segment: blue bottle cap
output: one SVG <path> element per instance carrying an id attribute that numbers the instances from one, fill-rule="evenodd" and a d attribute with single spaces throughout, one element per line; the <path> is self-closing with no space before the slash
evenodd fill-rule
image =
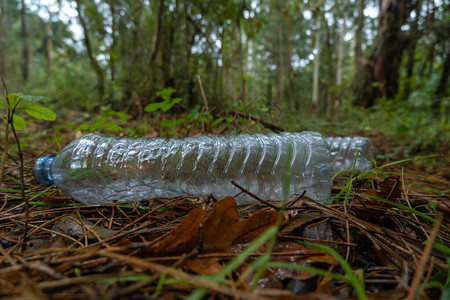
<path id="1" fill-rule="evenodd" d="M 45 183 L 54 184 L 53 176 L 51 174 L 51 169 L 55 156 L 56 155 L 47 155 L 49 156 L 41 157 L 36 161 L 33 172 L 34 176 L 37 181 Z"/>

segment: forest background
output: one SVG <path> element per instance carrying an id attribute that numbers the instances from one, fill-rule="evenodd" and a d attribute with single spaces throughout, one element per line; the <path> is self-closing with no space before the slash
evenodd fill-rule
<path id="1" fill-rule="evenodd" d="M 40 131 L 47 139 L 60 142 L 59 130 L 120 131 L 132 136 L 141 136 L 155 130 L 165 136 L 186 136 L 196 126 L 209 131 L 228 123 L 230 113 L 253 118 L 257 131 L 261 120 L 288 130 L 318 130 L 331 134 L 363 132 L 368 135 L 383 133 L 402 145 L 396 151 L 435 152 L 448 146 L 450 47 L 450 10 L 448 1 L 430 0 L 335 1 L 255 0 L 213 1 L 187 0 L 64 0 L 44 1 L 22 0 L 1 0 L 0 31 L 0 71 L 11 93 L 21 93 L 21 97 L 55 111 L 60 122 L 51 128 L 52 132 Z M 72 117 L 69 112 L 82 112 Z"/>
<path id="2" fill-rule="evenodd" d="M 448 84 L 450 69 L 450 4 L 448 0 L 324 0 L 318 1 L 296 0 L 0 0 L 0 83 L 6 95 L 0 94 L 0 116 L 5 120 L 0 129 L 2 159 L 0 175 L 0 297 L 75 299 L 128 299 L 131 292 L 143 299 L 171 294 L 200 300 L 210 290 L 212 296 L 224 294 L 234 298 L 253 298 L 264 294 L 282 298 L 312 292 L 314 296 L 368 299 L 368 295 L 379 298 L 413 299 L 420 294 L 429 299 L 450 299 L 449 200 L 450 90 Z M 33 180 L 33 166 L 38 156 L 57 153 L 67 142 L 90 131 L 135 137 L 181 137 L 205 134 L 250 133 L 284 130 L 294 131 L 313 130 L 328 135 L 358 135 L 371 137 L 377 150 L 373 168 L 364 174 L 342 173 L 333 177 L 332 205 L 310 204 L 304 193 L 269 206 L 255 195 L 258 202 L 238 207 L 232 196 L 215 202 L 208 197 L 183 197 L 98 206 L 75 203 L 58 189 Z M 237 245 L 257 237 L 247 247 L 234 250 Z M 242 188 L 243 192 L 253 191 L 251 186 Z M 306 245 L 297 240 L 319 243 Z M 267 250 L 256 250 L 268 243 Z"/>

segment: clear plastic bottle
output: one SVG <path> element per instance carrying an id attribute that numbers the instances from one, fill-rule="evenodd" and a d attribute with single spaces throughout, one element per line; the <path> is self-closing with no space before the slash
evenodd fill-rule
<path id="1" fill-rule="evenodd" d="M 374 155 L 374 148 L 372 142 L 369 138 L 361 137 L 327 137 L 326 139 L 330 146 L 330 152 L 331 152 L 333 168 L 335 172 L 342 171 L 351 171 L 356 160 L 354 171 L 359 173 L 367 171 L 371 168 L 372 163 L 366 158 L 373 159 Z M 356 158 L 358 154 L 358 158 Z"/>
<path id="2" fill-rule="evenodd" d="M 69 196 L 79 201 L 90 204 L 104 204 L 113 202 L 136 201 L 157 197 L 170 197 L 182 195 L 201 196 L 211 193 L 217 198 L 238 194 L 241 191 L 230 182 L 234 181 L 263 199 L 281 199 L 296 193 L 302 193 L 305 189 L 307 196 L 322 202 L 326 201 L 331 192 L 333 171 L 329 146 L 321 134 L 313 132 L 294 133 L 212 136 L 189 137 L 184 139 L 142 138 L 138 139 L 106 136 L 101 134 L 88 134 L 71 142 L 58 155 L 39 158 L 35 165 L 34 176 L 39 181 L 55 184 Z M 236 199 L 241 202 L 255 199 L 244 193 Z"/>

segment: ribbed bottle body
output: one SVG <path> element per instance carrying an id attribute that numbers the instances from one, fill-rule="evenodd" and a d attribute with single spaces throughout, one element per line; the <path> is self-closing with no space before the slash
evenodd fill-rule
<path id="1" fill-rule="evenodd" d="M 359 173 L 367 171 L 372 167 L 371 162 L 366 158 L 373 159 L 374 155 L 374 148 L 372 142 L 369 138 L 361 137 L 327 137 L 326 140 L 329 143 L 333 168 L 335 172 L 340 171 L 352 171 L 356 158 L 358 154 L 354 170 Z"/>
<path id="2" fill-rule="evenodd" d="M 81 202 L 92 204 L 102 204 L 120 201 L 136 201 L 157 197 L 169 197 L 185 195 L 200 196 L 212 193 L 217 198 L 238 194 L 241 191 L 230 182 L 235 182 L 262 198 L 282 199 L 295 193 L 301 193 L 306 190 L 309 197 L 323 202 L 329 196 L 332 184 L 331 178 L 332 172 L 330 154 L 326 141 L 320 134 L 311 132 L 294 133 L 214 136 L 189 137 L 184 139 L 142 138 L 137 139 L 107 136 L 99 134 L 89 134 L 73 141 L 63 149 L 45 169 L 49 178 L 68 195 Z M 248 194 L 242 194 L 236 199 L 240 201 L 253 200 Z M 44 172 L 42 168 L 37 174 Z"/>

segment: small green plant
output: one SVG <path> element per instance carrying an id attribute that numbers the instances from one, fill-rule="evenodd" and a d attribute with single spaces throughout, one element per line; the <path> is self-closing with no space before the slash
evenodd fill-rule
<path id="1" fill-rule="evenodd" d="M 151 112 L 155 112 L 159 110 L 163 111 L 161 112 L 166 112 L 171 109 L 174 105 L 182 101 L 182 99 L 178 97 L 176 98 L 172 98 L 172 94 L 177 91 L 176 90 L 170 87 L 164 89 L 156 94 L 157 96 L 162 98 L 163 100 L 162 102 L 158 102 L 152 103 L 148 105 L 143 109 L 146 111 Z"/>
<path id="2" fill-rule="evenodd" d="M 10 116 L 10 120 L 12 120 L 14 128 L 17 130 L 24 130 L 26 127 L 26 123 L 24 119 L 18 113 L 25 113 L 32 117 L 36 119 L 53 121 L 56 117 L 56 113 L 46 107 L 35 104 L 45 103 L 45 98 L 43 97 L 29 95 L 25 95 L 21 93 L 11 93 L 8 95 L 9 103 L 9 110 Z M 0 102 L 0 106 L 5 107 L 8 105 L 4 102 Z M 5 122 L 7 122 L 7 118 L 6 113 L 2 116 Z"/>
<path id="3" fill-rule="evenodd" d="M 131 116 L 122 112 L 110 110 L 106 111 L 102 111 L 99 115 L 94 118 L 83 122 L 74 130 L 78 130 L 82 131 L 87 132 L 116 131 L 123 131 L 124 129 L 120 124 L 122 124 L 129 120 Z"/>
<path id="4" fill-rule="evenodd" d="M 216 127 L 224 121 L 230 124 L 234 119 L 233 117 L 223 118 L 222 117 L 216 118 L 212 115 L 210 111 L 204 107 L 197 105 L 188 112 L 187 114 L 162 121 L 160 127 L 169 129 L 169 131 L 161 134 L 164 136 L 175 136 L 184 127 L 187 136 L 193 128 L 201 128 L 203 132 L 210 132 L 212 128 Z M 172 98 L 172 95 L 177 91 L 174 89 L 169 87 L 157 93 L 157 96 L 161 97 L 164 101 L 152 103 L 146 106 L 144 110 L 152 113 L 159 112 L 165 113 L 174 107 L 174 105 L 179 103 L 183 100 L 180 98 Z"/>

